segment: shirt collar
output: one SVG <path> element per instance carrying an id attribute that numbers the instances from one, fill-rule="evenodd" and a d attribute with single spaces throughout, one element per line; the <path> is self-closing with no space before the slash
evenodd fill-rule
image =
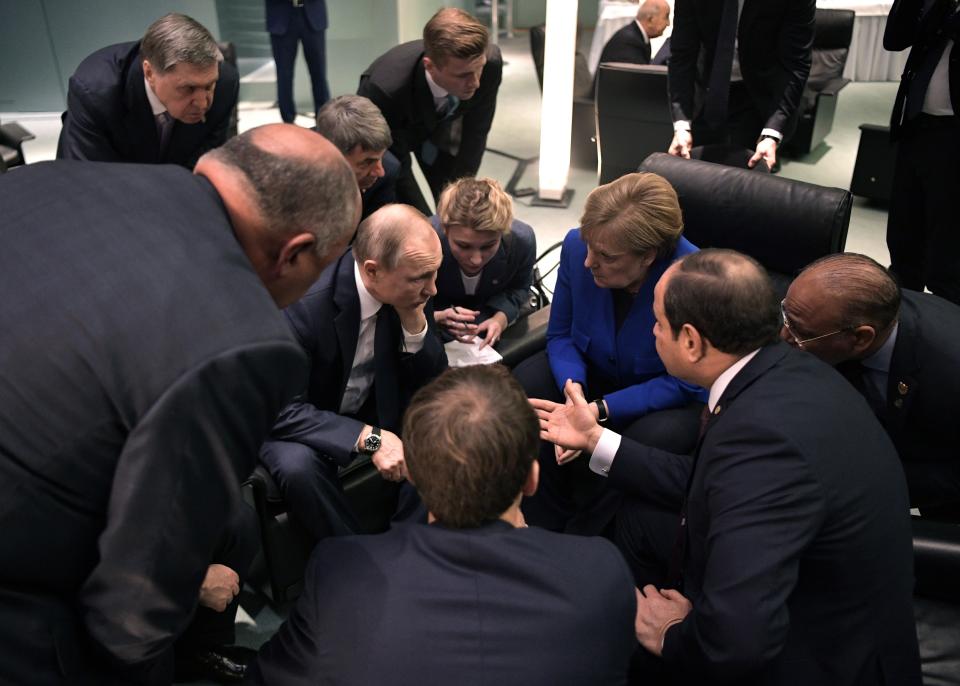
<path id="1" fill-rule="evenodd" d="M 736 376 L 759 351 L 759 348 L 741 358 L 725 370 L 714 382 L 710 388 L 708 402 L 709 411 L 713 412 L 716 405 L 728 386 Z"/>
<path id="2" fill-rule="evenodd" d="M 433 96 L 434 100 L 445 100 L 448 94 L 448 91 L 444 89 L 433 80 L 429 72 L 425 68 L 425 73 L 427 84 Z"/>
<path id="3" fill-rule="evenodd" d="M 890 335 L 881 347 L 870 356 L 861 361 L 861 365 L 866 368 L 884 373 L 888 373 L 898 333 L 899 326 L 899 322 L 896 322 Z"/>
<path id="4" fill-rule="evenodd" d="M 355 279 L 360 305 L 360 316 L 361 322 L 376 314 L 383 305 L 372 296 L 366 288 L 364 284 L 361 276 L 359 264 L 354 259 L 354 267 Z"/>
<path id="5" fill-rule="evenodd" d="M 155 117 L 167 111 L 167 109 L 153 91 L 153 90 L 145 76 L 144 79 L 144 84 L 147 98 L 151 106 L 152 112 Z"/>
<path id="6" fill-rule="evenodd" d="M 650 44 L 650 39 L 642 25 L 639 21 L 635 19 L 635 22 L 641 32 L 643 38 L 646 44 Z"/>

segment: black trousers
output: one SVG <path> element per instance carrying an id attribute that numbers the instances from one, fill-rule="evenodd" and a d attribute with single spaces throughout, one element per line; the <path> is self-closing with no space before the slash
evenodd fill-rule
<path id="1" fill-rule="evenodd" d="M 960 116 L 941 117 L 922 114 L 904 127 L 897 153 L 887 228 L 887 243 L 890 253 L 892 270 L 903 287 L 922 292 L 925 287 L 935 294 L 960 305 L 960 228 L 957 193 L 960 188 Z"/>
<path id="2" fill-rule="evenodd" d="M 622 523 L 620 513 L 630 496 L 608 486 L 608 479 L 589 470 L 589 455 L 582 455 L 566 465 L 557 465 L 553 445 L 542 441 L 538 459 L 540 466 L 540 485 L 534 497 L 524 499 L 522 507 L 527 523 L 551 530 L 586 535 L 607 534 L 619 544 L 620 540 L 632 547 L 641 545 L 656 551 L 671 550 L 679 519 L 679 512 L 646 505 L 644 529 L 632 535 L 634 514 Z M 644 444 L 678 454 L 691 454 L 695 447 L 698 436 L 702 403 L 693 403 L 687 407 L 653 412 L 620 427 L 611 427 L 622 435 Z M 523 362 L 513 372 L 529 396 L 560 402 L 564 400 L 550 370 L 547 354 L 543 351 Z M 665 564 L 651 565 L 652 554 L 645 551 L 636 555 L 635 575 L 649 577 L 653 568 L 666 575 Z M 613 390 L 591 378 L 588 382 L 592 396 L 599 396 Z M 629 564 L 632 557 L 625 552 Z"/>

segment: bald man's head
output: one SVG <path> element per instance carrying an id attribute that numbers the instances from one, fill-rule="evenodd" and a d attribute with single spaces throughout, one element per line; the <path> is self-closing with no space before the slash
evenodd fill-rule
<path id="1" fill-rule="evenodd" d="M 362 222 L 358 228 L 353 245 L 354 256 L 359 266 L 367 288 L 380 302 L 402 308 L 412 307 L 422 303 L 436 293 L 435 281 L 442 257 L 442 249 L 438 236 L 425 216 L 414 208 L 406 205 L 392 204 L 379 209 Z"/>
<path id="2" fill-rule="evenodd" d="M 273 124 L 249 130 L 203 156 L 196 165 L 195 173 L 208 179 L 222 198 L 237 237 L 261 278 L 279 304 L 286 305 L 303 295 L 300 287 L 344 249 L 359 218 L 360 198 L 353 172 L 339 151 L 330 143 L 307 129 L 287 124 Z M 300 254 L 307 262 L 295 263 Z"/>
<path id="3" fill-rule="evenodd" d="M 648 38 L 652 39 L 661 36 L 669 24 L 670 7 L 666 0 L 645 0 L 639 7 L 636 18 L 638 22 L 642 24 Z"/>

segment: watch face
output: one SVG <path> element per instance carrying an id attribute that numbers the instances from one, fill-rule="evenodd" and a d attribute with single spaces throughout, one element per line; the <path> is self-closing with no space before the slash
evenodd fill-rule
<path id="1" fill-rule="evenodd" d="M 370 453 L 376 452 L 380 448 L 381 444 L 381 439 L 379 435 L 373 434 L 369 434 L 364 440 L 364 448 L 365 452 Z"/>

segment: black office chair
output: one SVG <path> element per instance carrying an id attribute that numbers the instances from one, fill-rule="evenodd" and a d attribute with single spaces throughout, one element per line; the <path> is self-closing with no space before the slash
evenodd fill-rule
<path id="1" fill-rule="evenodd" d="M 231 42 L 220 42 L 218 44 L 225 62 L 231 64 L 234 68 L 238 68 L 237 57 L 237 53 L 235 44 Z M 228 126 L 227 138 L 232 138 L 238 134 L 238 107 L 236 103 L 231 112 L 230 119 Z"/>
<path id="2" fill-rule="evenodd" d="M 848 190 L 821 186 L 753 171 L 696 160 L 687 160 L 664 153 L 655 153 L 644 160 L 640 170 L 660 174 L 676 189 L 684 217 L 684 236 L 700 248 L 715 247 L 730 248 L 752 256 L 766 268 L 780 293 L 784 293 L 797 272 L 815 259 L 844 250 L 852 204 L 852 196 Z"/>
<path id="3" fill-rule="evenodd" d="M 914 564 L 916 581 L 914 601 L 914 612 L 917 625 L 924 684 L 949 685 L 960 685 L 960 598 L 960 589 L 956 582 L 960 575 L 960 525 L 913 517 L 913 532 Z"/>
<path id="4" fill-rule="evenodd" d="M 596 101 L 598 142 L 600 162 L 600 183 L 605 184 L 637 169 L 639 163 L 652 153 L 666 151 L 673 137 L 673 125 L 670 111 L 667 80 L 667 67 L 658 65 L 640 65 L 621 63 L 601 63 L 598 68 Z"/>
<path id="5" fill-rule="evenodd" d="M 33 134 L 15 121 L 0 125 L 0 173 L 4 173 L 10 168 L 26 164 L 22 144 L 35 138 Z"/>
<path id="6" fill-rule="evenodd" d="M 855 14 L 852 10 L 816 9 L 816 15 L 810 74 L 804 88 L 796 130 L 783 144 L 783 154 L 796 157 L 808 154 L 823 142 L 832 127 L 839 93 L 850 81 L 842 76 L 846 63 L 852 38 Z"/>

